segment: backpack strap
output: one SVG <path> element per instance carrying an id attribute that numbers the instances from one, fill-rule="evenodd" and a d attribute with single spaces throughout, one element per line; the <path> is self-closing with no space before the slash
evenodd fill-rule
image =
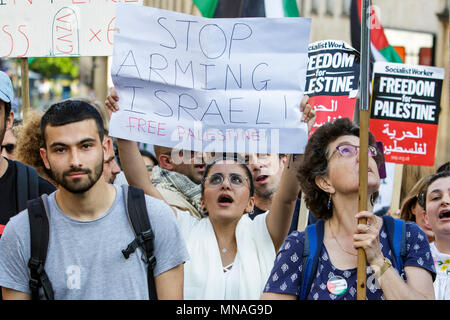
<path id="1" fill-rule="evenodd" d="M 32 294 L 32 300 L 39 300 L 39 288 L 42 287 L 47 300 L 54 300 L 54 295 L 52 286 L 48 277 L 44 269 L 47 253 L 49 238 L 49 223 L 43 198 L 30 199 L 27 204 L 30 227 L 31 251 L 30 259 L 28 263 L 28 266 L 30 270 L 30 280 L 29 284 Z"/>
<path id="2" fill-rule="evenodd" d="M 320 253 L 323 245 L 324 231 L 324 220 L 320 219 L 317 223 L 308 226 L 305 231 L 305 240 L 302 261 L 302 273 L 300 295 L 299 300 L 306 300 L 308 295 L 315 275 L 317 270 L 319 258 Z"/>
<path id="3" fill-rule="evenodd" d="M 403 263 L 406 257 L 406 225 L 404 220 L 400 219 L 395 219 L 388 215 L 383 215 L 383 222 L 386 226 L 389 243 L 392 251 L 395 257 L 394 266 L 398 271 L 402 275 L 404 267 Z"/>
<path id="4" fill-rule="evenodd" d="M 37 171 L 33 168 L 18 161 L 15 161 L 16 167 L 17 181 L 16 185 L 17 203 L 18 213 L 27 208 L 27 200 L 39 197 L 39 184 Z"/>
<path id="5" fill-rule="evenodd" d="M 154 268 L 156 264 L 156 259 L 153 253 L 154 246 L 153 245 L 154 236 L 149 219 L 143 190 L 129 186 L 128 186 L 126 210 L 136 237 L 122 252 L 125 258 L 128 259 L 131 253 L 132 255 L 139 246 L 144 252 L 142 258 L 145 263 L 147 263 L 148 269 L 148 282 L 149 298 L 152 300 L 157 300 L 156 288 L 154 278 Z"/>

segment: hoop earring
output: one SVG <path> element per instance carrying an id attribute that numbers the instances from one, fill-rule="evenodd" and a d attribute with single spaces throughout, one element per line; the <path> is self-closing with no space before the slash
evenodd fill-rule
<path id="1" fill-rule="evenodd" d="M 327 205 L 327 209 L 330 210 L 331 208 L 331 194 L 329 194 L 329 197 Z"/>

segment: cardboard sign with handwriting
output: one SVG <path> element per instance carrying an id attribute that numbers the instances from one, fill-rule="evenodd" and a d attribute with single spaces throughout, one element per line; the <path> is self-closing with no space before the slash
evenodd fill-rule
<path id="1" fill-rule="evenodd" d="M 0 0 L 0 57 L 6 58 L 19 57 L 81 56 L 111 56 L 113 49 L 113 38 L 116 30 L 115 21 L 116 7 L 117 3 L 123 3 L 140 6 L 144 0 L 4 0 Z"/>
<path id="2" fill-rule="evenodd" d="M 149 7 L 130 6 L 122 4 L 118 6 L 116 26 L 121 31 L 115 35 L 114 52 L 111 75 L 119 97 L 120 110 L 112 115 L 110 133 L 116 137 L 174 148 L 210 152 L 283 153 L 303 153 L 307 140 L 307 128 L 305 123 L 301 122 L 300 103 L 304 93 L 310 25 L 310 19 L 300 18 L 284 18 L 276 19 L 262 18 L 210 19 Z"/>

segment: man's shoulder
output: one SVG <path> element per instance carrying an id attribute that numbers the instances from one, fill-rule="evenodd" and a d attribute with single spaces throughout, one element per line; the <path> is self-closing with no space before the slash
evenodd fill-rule
<path id="1" fill-rule="evenodd" d="M 27 175 L 28 179 L 32 176 L 28 173 L 31 172 L 35 172 L 34 177 L 38 178 L 37 179 L 38 188 L 39 192 L 39 195 L 45 194 L 49 194 L 55 191 L 56 191 L 56 187 L 48 181 L 43 178 L 39 176 L 35 168 L 26 164 L 23 163 L 16 160 L 12 161 L 9 161 L 10 166 L 11 164 L 11 169 L 20 170 L 24 170 L 20 168 L 24 168 L 27 172 Z M 16 175 L 15 183 L 18 183 L 18 176 Z M 28 181 L 29 184 L 33 182 Z"/>
<path id="2" fill-rule="evenodd" d="M 185 207 L 191 207 L 191 205 L 187 199 L 186 200 L 186 196 L 174 188 L 166 186 L 160 184 L 156 186 L 156 188 L 161 194 L 166 201 L 171 205 Z"/>
<path id="3" fill-rule="evenodd" d="M 162 211 L 166 212 L 168 211 L 172 212 L 172 210 L 168 204 L 164 201 L 162 200 L 149 195 L 145 194 L 145 198 L 147 206 L 147 209 L 150 214 L 153 212 L 158 212 Z"/>
<path id="4" fill-rule="evenodd" d="M 29 239 L 30 237 L 29 233 L 30 233 L 29 219 L 28 214 L 28 210 L 26 209 L 11 217 L 7 224 L 6 223 L 5 229 L 2 235 L 2 238 L 7 238 L 7 234 L 14 234 L 15 237 L 25 239 Z"/>

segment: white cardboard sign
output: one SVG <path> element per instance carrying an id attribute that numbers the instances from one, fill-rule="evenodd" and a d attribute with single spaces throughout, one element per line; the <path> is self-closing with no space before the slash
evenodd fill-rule
<path id="1" fill-rule="evenodd" d="M 120 111 L 113 114 L 110 127 L 110 134 L 117 137 L 153 144 L 184 149 L 223 152 L 248 152 L 303 153 L 307 140 L 307 125 L 300 122 L 301 116 L 299 105 L 304 92 L 308 54 L 310 19 L 300 18 L 258 18 L 210 19 L 147 7 L 118 5 L 116 28 L 121 31 L 115 34 L 114 51 L 111 76 L 119 96 Z"/>
<path id="2" fill-rule="evenodd" d="M 142 0 L 0 0 L 0 57 L 6 58 L 19 57 L 72 56 L 111 56 L 113 48 L 113 37 L 115 30 L 115 11 L 117 3 L 124 3 L 142 5 Z"/>

